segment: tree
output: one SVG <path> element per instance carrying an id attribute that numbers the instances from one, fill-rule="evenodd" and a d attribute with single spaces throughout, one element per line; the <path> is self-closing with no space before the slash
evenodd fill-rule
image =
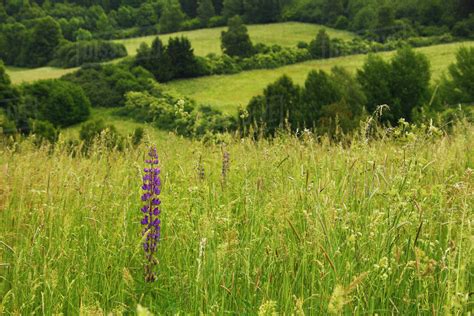
<path id="1" fill-rule="evenodd" d="M 265 110 L 264 119 L 268 133 L 273 135 L 278 128 L 284 128 L 287 122 L 294 128 L 296 128 L 300 119 L 300 96 L 301 94 L 299 86 L 295 85 L 290 77 L 284 75 L 278 79 L 275 83 L 271 84 L 264 90 Z"/>
<path id="2" fill-rule="evenodd" d="M 198 3 L 197 12 L 197 16 L 201 22 L 203 26 L 207 26 L 209 22 L 210 19 L 214 16 L 215 16 L 215 10 L 213 5 L 212 0 L 199 0 Z"/>
<path id="3" fill-rule="evenodd" d="M 197 14 L 198 0 L 179 0 L 181 7 L 184 12 L 188 17 L 192 18 L 196 17 Z"/>
<path id="4" fill-rule="evenodd" d="M 367 111 L 371 114 L 375 111 L 378 106 L 386 104 L 393 108 L 390 86 L 390 80 L 391 67 L 389 63 L 384 61 L 381 57 L 377 55 L 369 54 L 369 55 L 362 68 L 357 71 L 357 79 L 361 86 L 367 98 Z"/>
<path id="5" fill-rule="evenodd" d="M 342 16 L 344 12 L 344 7 L 343 0 L 324 0 L 323 7 L 323 16 L 325 16 L 326 22 L 332 24 L 335 22 L 338 16 Z"/>
<path id="6" fill-rule="evenodd" d="M 155 25 L 158 21 L 153 5 L 151 3 L 145 2 L 139 8 L 137 12 L 137 18 L 136 16 L 137 25 L 141 27 L 142 28 L 150 27 L 154 27 Z"/>
<path id="7" fill-rule="evenodd" d="M 165 33 L 174 32 L 179 30 L 183 21 L 184 21 L 185 16 L 181 9 L 179 4 L 173 1 L 174 2 L 168 2 L 165 6 L 159 21 L 160 28 L 160 32 Z"/>
<path id="8" fill-rule="evenodd" d="M 331 43 L 329 35 L 327 34 L 325 29 L 321 29 L 318 33 L 316 39 L 312 41 L 311 41 L 310 45 L 309 50 L 311 54 L 314 58 L 327 58 L 331 57 Z"/>
<path id="9" fill-rule="evenodd" d="M 237 15 L 242 16 L 244 13 L 244 5 L 243 0 L 224 0 L 223 2 L 223 6 L 222 13 L 227 19 L 231 18 Z"/>
<path id="10" fill-rule="evenodd" d="M 388 36 L 397 31 L 394 28 L 394 21 L 395 17 L 393 8 L 389 5 L 383 5 L 378 8 L 377 17 L 377 23 L 376 27 L 374 31 L 378 38 L 379 42 L 384 42 Z"/>
<path id="11" fill-rule="evenodd" d="M 91 104 L 81 87 L 75 84 L 61 80 L 41 80 L 24 87 L 24 93 L 33 107 L 34 105 L 37 115 L 37 119 L 50 122 L 54 125 L 60 127 L 66 127 L 84 121 L 89 117 Z"/>
<path id="12" fill-rule="evenodd" d="M 60 26 L 54 19 L 48 16 L 49 17 L 38 19 L 35 22 L 29 37 L 26 53 L 27 51 L 28 57 L 24 61 L 27 66 L 41 66 L 45 65 L 54 58 L 55 49 L 57 48 L 63 38 Z"/>
<path id="13" fill-rule="evenodd" d="M 444 76 L 441 83 L 441 93 L 443 102 L 450 104 L 474 102 L 474 48 L 461 47 L 456 54 L 456 63 L 451 64 L 449 67 L 449 76 Z"/>
<path id="14" fill-rule="evenodd" d="M 311 126 L 318 121 L 321 115 L 322 107 L 336 102 L 341 98 L 341 93 L 333 80 L 327 74 L 327 73 L 321 70 L 319 71 L 313 70 L 309 72 L 306 80 L 302 94 L 302 100 L 304 104 L 304 108 L 302 111 L 304 120 L 307 125 Z"/>
<path id="15" fill-rule="evenodd" d="M 126 28 L 131 27 L 135 24 L 135 20 L 136 20 L 133 8 L 130 7 L 125 5 L 126 6 L 121 6 L 118 8 L 117 15 L 117 22 L 120 27 Z"/>
<path id="16" fill-rule="evenodd" d="M 9 77 L 5 70 L 3 62 L 0 59 L 0 113 L 5 113 L 6 117 L 6 122 L 1 124 L 2 129 L 11 129 L 11 133 L 16 129 L 14 125 L 15 116 L 15 111 L 19 103 L 21 103 L 20 94 L 16 88 L 11 85 L 11 82 Z M 11 125 L 9 128 L 7 128 L 7 125 Z"/>
<path id="17" fill-rule="evenodd" d="M 421 106 L 430 99 L 430 82 L 431 74 L 429 61 L 426 56 L 420 53 L 416 53 L 411 47 L 406 47 L 397 51 L 391 62 L 390 83 L 391 93 L 394 100 L 394 104 L 398 105 L 401 111 L 401 116 L 408 121 L 412 121 L 412 114 L 414 109 Z"/>
<path id="18" fill-rule="evenodd" d="M 177 37 L 175 38 L 170 38 L 168 43 L 167 52 L 171 64 L 173 68 L 173 74 L 175 78 L 182 78 L 193 77 L 197 75 L 199 71 L 197 61 L 194 55 L 194 52 L 188 39 L 184 37 Z"/>
<path id="19" fill-rule="evenodd" d="M 224 53 L 230 56 L 247 57 L 251 56 L 254 50 L 247 29 L 242 20 L 238 15 L 228 20 L 228 31 L 223 31 L 221 34 L 221 46 Z"/>

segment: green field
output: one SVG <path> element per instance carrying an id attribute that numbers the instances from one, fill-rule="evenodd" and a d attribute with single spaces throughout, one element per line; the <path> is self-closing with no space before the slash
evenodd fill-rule
<path id="1" fill-rule="evenodd" d="M 300 41 L 311 41 L 323 26 L 313 24 L 292 22 L 262 25 L 249 25 L 248 29 L 254 43 L 277 44 L 284 46 L 294 46 Z M 215 28 L 173 33 L 160 36 L 165 41 L 172 36 L 187 36 L 191 41 L 196 54 L 204 56 L 210 53 L 215 53 L 220 54 L 221 50 L 220 45 L 220 34 L 225 27 Z M 78 69 L 76 68 L 67 69 L 48 67 L 44 67 L 33 69 L 10 67 L 6 67 L 13 83 L 18 84 L 24 82 L 30 82 L 42 79 L 55 79 Z M 147 36 L 145 37 L 117 40 L 115 42 L 123 43 L 126 47 L 129 55 L 132 56 L 136 54 L 136 50 L 142 42 L 147 42 L 149 45 L 156 36 Z M 351 33 L 325 27 L 331 37 L 335 37 L 347 40 L 355 36 Z"/>
<path id="2" fill-rule="evenodd" d="M 331 37 L 340 38 L 348 41 L 356 36 L 352 33 L 329 28 L 314 24 L 293 22 L 288 22 L 284 23 L 280 23 L 260 25 L 248 25 L 249 34 L 253 43 L 263 43 L 269 45 L 275 44 L 293 47 L 300 41 L 308 42 L 315 38 L 317 33 L 321 28 L 325 28 Z M 212 53 L 221 54 L 220 40 L 221 32 L 227 29 L 227 27 L 216 28 L 204 29 L 160 35 L 160 38 L 166 43 L 169 37 L 186 36 L 191 41 L 195 54 L 202 56 Z M 117 40 L 115 42 L 125 44 L 129 55 L 135 55 L 140 44 L 144 42 L 151 44 L 156 35 L 143 37 Z"/>
<path id="3" fill-rule="evenodd" d="M 472 305 L 472 217 L 474 178 L 474 128 L 465 126 L 448 135 L 411 133 L 405 138 L 370 141 L 355 139 L 350 146 L 335 146 L 324 139 L 319 143 L 312 137 L 294 138 L 289 135 L 270 141 L 254 141 L 229 138 L 224 149 L 230 153 L 230 168 L 222 179 L 222 147 L 169 135 L 158 139 L 151 135 L 147 139 L 158 146 L 162 181 L 162 236 L 158 252 L 158 282 L 145 284 L 143 274 L 144 256 L 141 243 L 140 187 L 146 146 L 115 152 L 98 144 L 87 157 L 71 155 L 61 142 L 52 149 L 36 147 L 28 141 L 15 145 L 14 149 L 0 146 L 0 315 L 134 315 L 139 304 L 159 315 L 258 315 L 351 315 L 355 314 L 404 315 L 469 315 Z M 201 181 L 195 168 L 201 156 L 205 175 Z"/>
<path id="4" fill-rule="evenodd" d="M 348 56 L 323 60 L 315 60 L 274 69 L 248 71 L 232 75 L 224 75 L 174 81 L 166 84 L 169 89 L 179 95 L 187 96 L 194 99 L 200 103 L 213 105 L 228 113 L 234 113 L 238 105 L 245 106 L 253 96 L 260 94 L 266 86 L 284 74 L 289 75 L 296 83 L 303 84 L 309 71 L 313 69 L 320 69 L 328 71 L 335 66 L 339 66 L 344 67 L 352 72 L 361 67 L 366 59 L 366 55 L 353 55 Z M 469 42 L 446 44 L 420 48 L 416 49 L 417 51 L 427 55 L 431 63 L 431 67 L 433 74 L 433 79 L 437 79 L 455 59 L 455 54 L 459 47 L 464 46 L 470 46 L 474 45 L 474 41 Z M 385 52 L 379 54 L 386 58 L 390 58 L 395 52 Z"/>
<path id="5" fill-rule="evenodd" d="M 11 67 L 7 66 L 6 68 L 7 72 L 10 77 L 13 84 L 19 84 L 25 82 L 31 82 L 43 79 L 56 79 L 66 74 L 76 71 L 79 68 L 71 68 L 67 69 L 50 67 L 44 67 L 32 69 L 26 68 Z"/>

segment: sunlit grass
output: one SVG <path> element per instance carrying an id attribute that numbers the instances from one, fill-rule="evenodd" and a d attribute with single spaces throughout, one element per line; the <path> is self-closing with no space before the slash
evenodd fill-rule
<path id="1" fill-rule="evenodd" d="M 316 35 L 320 29 L 325 28 L 331 37 L 349 40 L 356 36 L 352 33 L 335 29 L 315 24 L 292 22 L 279 23 L 258 25 L 247 25 L 249 34 L 253 43 L 263 43 L 269 45 L 277 44 L 283 46 L 294 47 L 300 41 L 310 42 Z M 221 32 L 228 27 L 219 27 L 217 28 L 211 28 L 160 35 L 159 37 L 166 43 L 170 37 L 183 36 L 187 37 L 191 41 L 195 54 L 202 56 L 212 53 L 221 54 L 220 40 Z M 142 37 L 118 40 L 114 41 L 125 45 L 129 55 L 135 55 L 140 44 L 144 42 L 150 45 L 152 41 L 156 38 L 156 35 Z"/>
<path id="2" fill-rule="evenodd" d="M 333 66 L 339 66 L 344 67 L 353 73 L 362 66 L 366 59 L 366 55 L 354 55 L 323 60 L 315 60 L 274 69 L 248 71 L 232 75 L 211 76 L 192 79 L 180 80 L 171 82 L 165 85 L 178 95 L 182 95 L 190 97 L 203 104 L 209 104 L 221 109 L 229 113 L 235 113 L 239 105 L 246 106 L 252 97 L 261 93 L 266 86 L 284 74 L 289 75 L 297 84 L 303 84 L 309 71 L 313 69 L 320 69 L 329 72 Z M 455 55 L 459 47 L 464 46 L 473 46 L 474 42 L 455 43 L 421 48 L 415 50 L 426 55 L 430 61 L 434 80 L 439 78 L 449 65 L 455 61 Z M 396 52 L 385 52 L 379 54 L 385 58 L 388 59 Z"/>
<path id="3" fill-rule="evenodd" d="M 140 244 L 139 201 L 142 160 L 147 150 L 145 145 L 119 153 L 97 146 L 89 157 L 72 156 L 59 144 L 54 151 L 35 148 L 27 142 L 9 149 L 0 146 L 0 314 L 86 315 L 133 314 L 138 303 L 158 314 L 253 314 L 265 310 L 286 314 L 327 315 L 330 311 L 336 314 L 467 314 L 472 308 L 468 295 L 472 288 L 472 216 L 474 175 L 473 126 L 459 127 L 452 135 L 434 137 L 420 132 L 396 140 L 387 139 L 369 142 L 355 139 L 351 146 L 334 145 L 308 137 L 300 140 L 285 135 L 272 141 L 228 140 L 225 148 L 230 154 L 230 167 L 225 184 L 221 180 L 222 147 L 170 136 L 157 139 L 152 134 L 148 140 L 157 144 L 161 159 L 163 185 L 162 200 L 163 237 L 159 249 L 158 281 L 152 285 L 143 283 L 143 256 Z M 200 181 L 196 169 L 201 156 L 206 177 Z"/>

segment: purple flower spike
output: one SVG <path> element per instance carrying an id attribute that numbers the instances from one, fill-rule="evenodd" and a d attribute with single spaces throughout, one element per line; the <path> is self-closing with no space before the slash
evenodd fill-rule
<path id="1" fill-rule="evenodd" d="M 145 226 L 141 236 L 146 236 L 143 246 L 146 261 L 145 268 L 145 280 L 148 282 L 152 282 L 156 280 L 156 276 L 154 270 L 157 261 L 154 257 L 157 250 L 157 245 L 160 239 L 161 221 L 158 217 L 161 212 L 157 206 L 161 204 L 161 200 L 157 197 L 161 194 L 161 187 L 160 170 L 157 166 L 159 162 L 157 151 L 155 147 L 151 147 L 148 153 L 148 157 L 144 162 L 150 166 L 143 169 L 145 173 L 143 177 L 143 182 L 141 189 L 144 191 L 140 199 L 146 204 L 140 209 L 144 216 L 140 223 Z"/>

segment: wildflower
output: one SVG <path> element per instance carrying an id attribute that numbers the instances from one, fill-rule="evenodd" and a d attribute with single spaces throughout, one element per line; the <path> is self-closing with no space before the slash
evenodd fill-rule
<path id="1" fill-rule="evenodd" d="M 222 183 L 225 184 L 228 172 L 230 168 L 230 155 L 228 151 L 223 150 L 222 167 Z"/>
<path id="2" fill-rule="evenodd" d="M 150 166 L 144 169 L 145 174 L 143 178 L 143 184 L 141 188 L 144 192 L 141 198 L 145 205 L 141 208 L 141 212 L 144 213 L 141 223 L 144 227 L 143 228 L 142 235 L 144 239 L 143 246 L 146 258 L 145 271 L 145 280 L 148 282 L 153 282 L 156 278 L 155 274 L 153 270 L 157 262 L 154 256 L 156 252 L 158 243 L 161 235 L 161 222 L 158 217 L 161 211 L 158 206 L 162 203 L 158 197 L 161 192 L 161 187 L 160 170 L 157 166 L 159 162 L 157 152 L 155 147 L 151 147 L 148 154 L 148 158 L 144 161 Z"/>
<path id="3" fill-rule="evenodd" d="M 197 167 L 198 176 L 200 180 L 204 180 L 205 176 L 205 172 L 204 167 L 202 163 L 202 156 L 200 156 L 199 159 Z"/>

